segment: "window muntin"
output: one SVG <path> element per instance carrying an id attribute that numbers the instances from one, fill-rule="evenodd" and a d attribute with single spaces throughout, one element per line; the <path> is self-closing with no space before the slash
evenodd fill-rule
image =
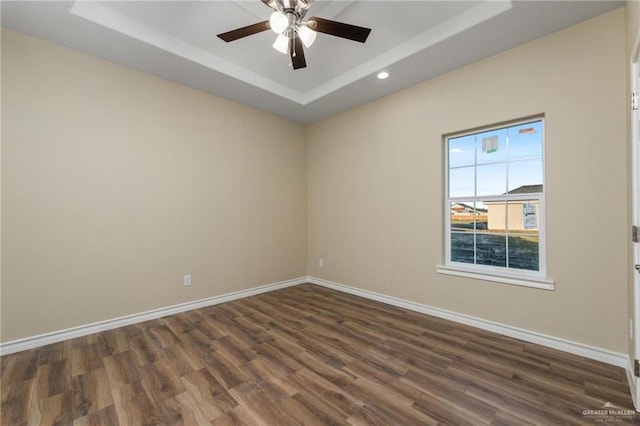
<path id="1" fill-rule="evenodd" d="M 470 133 L 453 135 L 445 137 L 447 165 L 446 180 L 446 264 L 485 273 L 512 276 L 545 276 L 544 217 L 544 125 L 542 117 Z"/>

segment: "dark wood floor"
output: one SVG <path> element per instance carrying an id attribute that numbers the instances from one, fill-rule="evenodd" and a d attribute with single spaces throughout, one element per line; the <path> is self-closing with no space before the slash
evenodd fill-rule
<path id="1" fill-rule="evenodd" d="M 252 424 L 280 425 L 295 424 L 418 425 L 443 424 L 558 425 L 562 424 L 631 423 L 635 420 L 624 416 L 594 417 L 583 410 L 599 410 L 607 403 L 630 410 L 632 405 L 624 370 L 612 366 L 443 320 L 307 284 L 104 332 L 1 357 L 2 425 L 34 424 L 115 425 L 167 424 L 219 425 Z"/>

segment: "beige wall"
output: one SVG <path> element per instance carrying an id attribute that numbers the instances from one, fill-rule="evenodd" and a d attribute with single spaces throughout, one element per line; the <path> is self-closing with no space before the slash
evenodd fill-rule
<path id="1" fill-rule="evenodd" d="M 627 352 L 627 218 L 624 210 L 597 207 L 627 205 L 627 152 L 625 121 L 627 98 L 625 91 L 625 10 L 618 10 L 458 70 L 311 126 L 308 133 L 309 171 L 309 273 L 313 276 L 619 352 Z M 436 274 L 436 266 L 443 261 L 443 134 L 542 113 L 546 116 L 546 193 L 548 256 L 548 275 L 556 281 L 555 292 Z M 593 214 L 576 215 L 582 205 Z M 324 268 L 318 268 L 318 258 L 324 258 Z"/>
<path id="2" fill-rule="evenodd" d="M 2 31 L 2 341 L 8 341 L 306 275 L 307 183 L 305 128 L 275 116 L 10 31 Z M 182 276 L 193 273 L 193 287 L 182 287 Z"/>
<path id="3" fill-rule="evenodd" d="M 2 205 L 1 338 L 2 342 L 311 274 L 326 279 L 617 351 L 626 352 L 627 223 L 619 209 L 594 209 L 598 217 L 576 217 L 573 205 L 625 205 L 627 201 L 627 146 L 625 142 L 625 12 L 620 10 L 469 66 L 306 128 L 274 116 L 10 31 L 2 32 Z M 553 292 L 439 275 L 434 267 L 443 261 L 442 134 L 541 113 L 546 115 L 548 272 L 557 282 Z M 182 274 L 193 273 L 194 286 L 182 287 Z M 325 260 L 325 268 L 317 268 L 318 257 Z"/>
<path id="4" fill-rule="evenodd" d="M 626 39 L 627 51 L 630 56 L 635 40 L 638 34 L 638 30 L 640 30 L 640 0 L 628 0 L 625 2 L 626 22 Z"/>

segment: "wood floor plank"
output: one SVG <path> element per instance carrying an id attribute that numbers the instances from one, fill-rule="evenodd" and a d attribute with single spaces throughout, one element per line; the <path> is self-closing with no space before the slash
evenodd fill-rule
<path id="1" fill-rule="evenodd" d="M 247 348 L 240 342 L 232 336 L 226 334 L 226 336 L 216 339 L 213 345 L 216 350 L 222 350 L 229 354 L 229 356 L 236 360 L 237 365 L 243 364 L 250 361 L 256 357 L 256 354 L 253 348 Z"/>
<path id="2" fill-rule="evenodd" d="M 421 411 L 411 406 L 406 407 L 385 399 L 381 399 L 375 403 L 367 403 L 346 420 L 351 424 L 376 425 L 438 425 L 438 420 Z"/>
<path id="3" fill-rule="evenodd" d="M 108 356 L 103 358 L 104 367 L 112 390 L 122 385 L 128 384 L 138 380 L 140 373 L 138 369 L 139 365 L 135 362 L 134 357 L 131 351 L 127 351 Z"/>
<path id="4" fill-rule="evenodd" d="M 86 373 L 92 370 L 103 367 L 101 353 L 99 343 L 94 343 L 76 347 L 71 349 L 71 375 L 75 376 Z"/>
<path id="5" fill-rule="evenodd" d="M 151 364 L 159 360 L 163 355 L 161 345 L 148 333 L 143 333 L 137 337 L 130 340 L 130 346 L 131 350 L 130 353 L 135 357 L 137 366 L 141 366 Z"/>
<path id="6" fill-rule="evenodd" d="M 319 422 L 318 424 L 327 425 L 339 425 L 344 423 L 345 419 L 344 413 L 335 409 L 335 407 L 328 403 L 324 398 L 311 394 L 305 390 L 301 390 L 292 396 L 295 401 L 309 411 L 312 412 Z"/>
<path id="7" fill-rule="evenodd" d="M 343 387 L 351 383 L 356 377 L 343 370 L 344 364 L 337 365 L 334 363 L 328 364 L 323 362 L 322 358 L 315 357 L 312 353 L 304 352 L 295 357 L 301 367 L 295 370 L 299 371 L 303 369 L 314 373 L 328 381 L 335 384 L 340 387 Z"/>
<path id="8" fill-rule="evenodd" d="M 229 390 L 234 399 L 253 417 L 267 424 L 279 424 L 284 425 L 297 424 L 284 408 L 285 401 L 291 398 L 285 393 L 266 381 L 258 381 L 249 380 Z"/>
<path id="9" fill-rule="evenodd" d="M 49 373 L 52 366 L 48 364 L 44 364 L 39 366 L 37 370 L 36 376 L 34 380 L 34 384 L 30 398 L 36 401 L 47 398 L 49 395 Z"/>
<path id="10" fill-rule="evenodd" d="M 71 396 L 71 392 L 58 393 L 45 399 L 34 402 L 31 407 L 28 423 L 30 425 L 46 426 L 61 425 L 71 425 L 73 420 Z"/>
<path id="11" fill-rule="evenodd" d="M 123 329 L 119 329 L 115 330 L 110 330 L 98 334 L 98 343 L 102 356 L 114 355 L 129 350 L 129 346 L 126 335 Z"/>
<path id="12" fill-rule="evenodd" d="M 216 404 L 212 404 L 210 400 L 204 399 L 202 394 L 197 392 L 185 392 L 176 396 L 175 399 L 180 406 L 183 417 L 190 415 L 193 419 L 192 423 L 200 425 L 209 424 L 216 418 L 222 415 L 223 413 L 217 406 Z"/>
<path id="13" fill-rule="evenodd" d="M 37 371 L 38 359 L 36 350 L 30 350 L 28 351 L 20 352 L 9 358 L 3 367 L 2 374 L 2 384 L 11 384 L 34 378 Z"/>
<path id="14" fill-rule="evenodd" d="M 224 416 L 218 417 L 211 422 L 212 426 L 235 426 L 239 425 L 250 426 L 268 426 L 265 422 L 258 418 L 252 417 L 243 407 L 239 406 L 231 410 L 227 411 Z"/>
<path id="15" fill-rule="evenodd" d="M 1 425 L 225 425 L 437 425 L 529 425 L 594 424 L 583 412 L 613 405 L 621 409 L 633 409 L 624 369 L 411 311 L 313 285 L 305 284 L 81 337 L 0 358 Z M 640 417 L 608 419 L 618 424 L 640 423 Z"/>
<path id="16" fill-rule="evenodd" d="M 140 382 L 133 382 L 118 387 L 112 390 L 112 395 L 115 409 L 120 425 L 144 425 L 161 424 L 166 416 L 166 411 L 160 410 L 158 406 L 149 399 Z"/>
<path id="17" fill-rule="evenodd" d="M 53 396 L 62 393 L 71 391 L 71 369 L 69 360 L 60 360 L 62 361 L 57 361 L 52 364 L 49 370 L 48 379 L 48 391 L 49 396 Z"/>
<path id="18" fill-rule="evenodd" d="M 72 394 L 73 418 L 82 417 L 110 406 L 113 405 L 113 402 L 106 372 L 102 369 L 96 369 L 84 374 L 72 377 Z"/>
<path id="19" fill-rule="evenodd" d="M 420 392 L 417 388 L 406 383 L 402 380 L 380 371 L 366 364 L 357 362 L 346 365 L 342 370 L 356 377 L 365 377 L 382 386 L 394 392 L 396 392 L 410 399 L 415 400 L 420 393 Z"/>
<path id="20" fill-rule="evenodd" d="M 308 370 L 303 369 L 288 377 L 287 380 L 298 388 L 311 394 L 315 398 L 324 402 L 325 406 L 330 406 L 332 411 L 337 411 L 343 413 L 347 417 L 364 405 L 363 401 L 346 391 L 336 384 L 329 381 Z"/>
<path id="21" fill-rule="evenodd" d="M 164 356 L 172 361 L 180 376 L 202 369 L 204 366 L 198 355 L 193 349 L 193 348 L 187 345 L 175 344 L 175 345 L 164 348 L 163 351 Z"/>
<path id="22" fill-rule="evenodd" d="M 160 322 L 171 330 L 176 336 L 193 329 L 193 325 L 184 317 L 183 313 L 178 314 L 166 317 L 160 319 Z"/>
<path id="23" fill-rule="evenodd" d="M 92 412 L 84 416 L 75 418 L 73 422 L 73 426 L 97 426 L 116 425 L 118 424 L 118 420 L 114 405 L 112 405 L 97 411 Z"/>
<path id="24" fill-rule="evenodd" d="M 216 351 L 210 355 L 205 355 L 202 359 L 206 369 L 220 382 L 228 389 L 233 388 L 249 380 L 249 378 L 247 374 L 232 363 L 227 360 Z"/>
<path id="25" fill-rule="evenodd" d="M 11 384 L 2 384 L 1 414 L 0 419 L 0 424 L 4 425 L 15 424 L 21 424 L 27 422 L 29 417 L 31 406 L 34 400 L 31 397 L 35 383 L 35 379 L 29 379 Z"/>
<path id="26" fill-rule="evenodd" d="M 555 424 L 562 421 L 560 418 L 551 413 L 544 411 L 544 405 L 540 404 L 535 401 L 525 402 L 511 397 L 509 394 L 497 392 L 472 384 L 464 391 L 466 395 L 480 402 L 496 408 L 496 414 L 494 417 L 494 422 L 498 416 L 501 423 L 508 421 L 512 424 L 522 424 L 531 423 L 540 425 L 551 424 Z"/>
<path id="27" fill-rule="evenodd" d="M 140 381 L 148 396 L 153 400 L 158 403 L 182 393 L 186 390 L 174 365 L 168 359 L 163 359 L 140 368 Z"/>
<path id="28" fill-rule="evenodd" d="M 197 329 L 194 329 L 182 334 L 178 336 L 181 345 L 198 354 L 199 358 L 200 357 L 211 354 L 213 351 L 211 344 L 211 340 L 209 339 Z"/>
<path id="29" fill-rule="evenodd" d="M 36 350 L 38 359 L 37 366 L 50 364 L 56 361 L 67 359 L 69 356 L 72 348 L 71 347 L 69 341 L 65 341 L 43 346 Z M 99 334 L 100 337 L 103 334 Z"/>

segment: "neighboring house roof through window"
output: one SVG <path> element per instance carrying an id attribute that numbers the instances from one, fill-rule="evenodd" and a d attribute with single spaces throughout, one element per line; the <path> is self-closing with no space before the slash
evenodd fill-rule
<path id="1" fill-rule="evenodd" d="M 534 185 L 524 185 L 508 192 L 507 194 L 522 194 L 537 193 L 541 193 L 543 190 L 543 185 L 541 184 L 538 184 Z"/>

